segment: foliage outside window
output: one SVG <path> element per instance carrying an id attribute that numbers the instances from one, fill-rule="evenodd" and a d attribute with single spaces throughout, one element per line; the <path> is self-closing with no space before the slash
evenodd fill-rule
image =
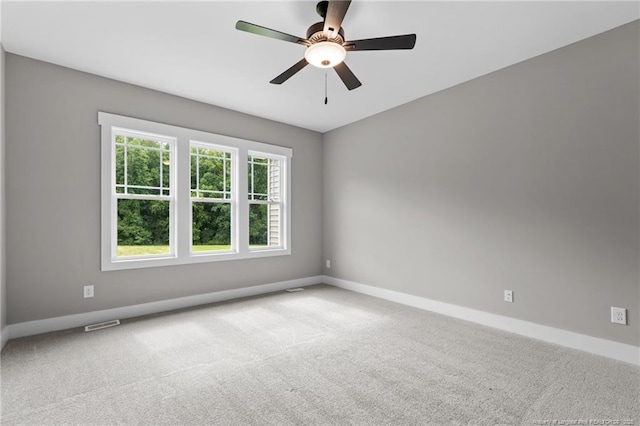
<path id="1" fill-rule="evenodd" d="M 112 270 L 290 254 L 290 206 L 289 201 L 291 149 L 173 126 L 99 112 L 99 122 L 102 128 L 102 270 Z"/>

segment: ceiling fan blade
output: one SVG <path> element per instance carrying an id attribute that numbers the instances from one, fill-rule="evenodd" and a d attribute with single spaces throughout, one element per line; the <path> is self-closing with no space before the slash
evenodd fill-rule
<path id="1" fill-rule="evenodd" d="M 308 40 L 300 38 L 295 36 L 271 29 L 254 24 L 250 23 L 241 20 L 236 23 L 235 29 L 259 35 L 294 43 L 300 44 L 305 46 L 309 44 Z"/>
<path id="2" fill-rule="evenodd" d="M 283 83 L 294 75 L 308 65 L 308 62 L 304 58 L 298 62 L 278 76 L 269 82 L 272 84 L 281 84 Z"/>
<path id="3" fill-rule="evenodd" d="M 361 86 L 362 84 L 353 73 L 346 64 L 347 63 L 342 62 L 334 67 L 335 70 L 340 78 L 348 89 L 348 90 L 352 90 L 357 88 Z"/>
<path id="4" fill-rule="evenodd" d="M 334 38 L 338 35 L 342 22 L 351 2 L 350 0 L 347 1 L 343 0 L 330 0 L 328 4 L 326 15 L 324 22 L 324 27 L 323 31 L 328 38 Z"/>
<path id="5" fill-rule="evenodd" d="M 413 49 L 416 42 L 416 34 L 408 34 L 406 35 L 401 35 L 367 39 L 348 41 L 343 44 L 344 48 L 348 51 L 384 50 Z"/>

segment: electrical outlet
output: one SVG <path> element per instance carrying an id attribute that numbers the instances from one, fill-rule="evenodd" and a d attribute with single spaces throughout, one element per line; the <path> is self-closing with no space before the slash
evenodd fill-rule
<path id="1" fill-rule="evenodd" d="M 93 298 L 94 296 L 94 286 L 92 285 L 87 285 L 89 286 L 84 286 L 84 290 L 83 295 L 84 298 Z"/>
<path id="2" fill-rule="evenodd" d="M 513 292 L 510 290 L 504 290 L 504 301 L 506 302 L 513 303 Z"/>
<path id="3" fill-rule="evenodd" d="M 326 268 L 330 269 L 331 267 L 331 262 L 330 260 L 326 260 Z"/>
<path id="4" fill-rule="evenodd" d="M 613 323 L 625 325 L 627 324 L 626 319 L 626 309 L 624 308 L 615 307 L 611 307 L 611 322 Z"/>

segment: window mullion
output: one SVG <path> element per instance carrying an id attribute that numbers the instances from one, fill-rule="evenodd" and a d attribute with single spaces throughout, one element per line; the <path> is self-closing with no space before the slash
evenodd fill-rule
<path id="1" fill-rule="evenodd" d="M 176 144 L 176 157 L 174 162 L 176 168 L 171 171 L 176 180 L 174 185 L 176 207 L 175 212 L 176 216 L 174 220 L 176 224 L 177 238 L 175 239 L 176 245 L 176 255 L 180 258 L 184 258 L 188 257 L 190 253 L 191 235 L 192 230 L 191 221 L 192 210 L 190 196 L 191 176 L 190 159 L 190 140 L 179 138 Z"/>
<path id="2" fill-rule="evenodd" d="M 249 251 L 249 211 L 248 190 L 249 186 L 248 173 L 248 150 L 242 146 L 238 151 L 236 171 L 237 169 L 237 184 L 233 190 L 237 208 L 235 217 L 237 226 L 235 233 L 238 243 L 238 252 L 241 254 L 247 254 Z"/>
<path id="3" fill-rule="evenodd" d="M 102 141 L 101 152 L 102 159 L 101 166 L 102 171 L 101 182 L 101 255 L 101 263 L 102 267 L 111 263 L 115 258 L 117 251 L 117 206 L 115 189 L 116 179 L 116 136 L 112 132 L 110 127 L 104 126 L 101 129 L 101 137 Z M 124 155 L 126 160 L 126 149 Z"/>
<path id="4" fill-rule="evenodd" d="M 159 195 L 163 195 L 164 192 L 163 187 L 163 153 L 161 150 L 159 153 L 159 173 L 160 177 L 159 184 Z"/>
<path id="5" fill-rule="evenodd" d="M 251 180 L 251 184 L 249 192 L 251 200 L 255 200 L 255 177 L 254 179 L 255 173 L 254 161 L 253 157 L 249 157 L 251 158 L 251 163 L 250 161 L 251 166 L 250 170 Z"/>
<path id="6" fill-rule="evenodd" d="M 128 147 L 127 143 L 128 139 L 126 138 L 125 137 L 124 150 L 123 148 L 124 161 L 123 165 L 124 181 L 124 192 L 128 194 Z"/>
<path id="7" fill-rule="evenodd" d="M 196 151 L 196 197 L 200 198 L 201 197 L 200 190 L 200 148 L 197 148 Z"/>
<path id="8" fill-rule="evenodd" d="M 111 190 L 110 217 L 111 217 L 110 238 L 110 257 L 113 261 L 117 256 L 118 220 L 117 210 L 118 194 L 115 193 L 115 184 Z M 115 171 L 115 167 L 113 167 L 113 182 L 117 181 L 116 180 Z M 125 166 L 126 164 L 126 147 L 125 149 Z M 125 180 L 126 178 L 126 167 L 124 167 L 125 173 Z M 115 160 L 115 154 L 114 156 L 114 162 Z M 126 191 L 126 185 L 124 190 Z"/>

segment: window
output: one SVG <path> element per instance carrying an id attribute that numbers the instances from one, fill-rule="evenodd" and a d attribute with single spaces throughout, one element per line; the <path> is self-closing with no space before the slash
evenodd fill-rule
<path id="1" fill-rule="evenodd" d="M 204 144 L 192 143 L 190 167 L 191 171 L 191 222 L 192 226 L 191 247 L 191 252 L 231 251 L 235 245 L 232 241 L 232 226 L 234 215 L 234 199 L 232 189 L 236 185 L 232 181 L 232 153 L 221 147 L 215 147 Z"/>
<path id="2" fill-rule="evenodd" d="M 99 118 L 102 134 L 102 185 L 102 270 L 112 270 L 283 255 L 290 255 L 290 169 L 292 149 L 100 112 Z"/>
<path id="3" fill-rule="evenodd" d="M 113 195 L 117 219 L 115 243 L 111 248 L 113 258 L 132 258 L 167 255 L 173 253 L 175 245 L 172 241 L 172 219 L 175 201 L 172 195 L 171 160 L 175 140 L 113 128 L 113 146 L 115 150 L 115 182 Z"/>
<path id="4" fill-rule="evenodd" d="M 271 157 L 266 154 L 250 153 L 248 159 L 249 238 L 250 248 L 254 249 L 280 247 L 281 237 L 281 216 L 280 212 L 282 208 L 281 195 L 281 170 L 280 159 Z"/>

